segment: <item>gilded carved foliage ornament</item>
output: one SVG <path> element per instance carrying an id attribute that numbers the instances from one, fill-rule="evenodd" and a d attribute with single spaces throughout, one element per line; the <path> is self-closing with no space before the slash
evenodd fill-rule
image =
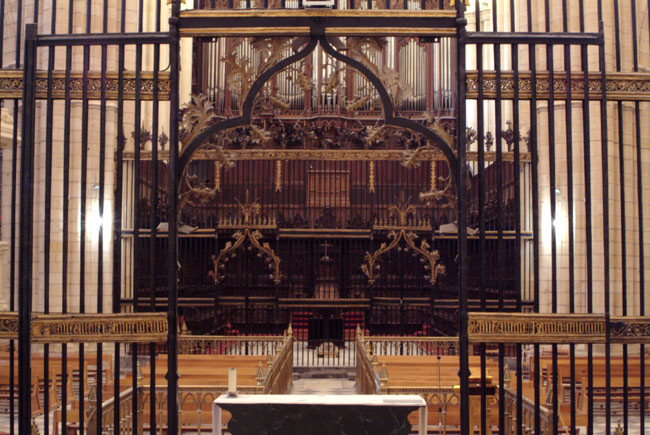
<path id="1" fill-rule="evenodd" d="M 413 98 L 414 94 L 413 88 L 405 81 L 401 79 L 398 71 L 392 68 L 385 66 L 380 66 L 376 60 L 379 54 L 382 53 L 387 43 L 386 38 L 380 37 L 349 37 L 347 40 L 347 49 L 350 56 L 358 60 L 378 77 L 387 90 L 395 109 L 399 108 L 403 103 Z M 353 110 L 366 103 L 370 96 L 372 89 L 366 89 L 366 95 L 359 97 L 352 102 L 348 104 L 348 110 Z"/>
<path id="2" fill-rule="evenodd" d="M 287 37 L 274 37 L 270 38 L 251 38 L 250 44 L 256 55 L 261 61 L 258 65 L 254 65 L 247 56 L 240 55 L 235 51 L 221 59 L 230 66 L 230 72 L 225 79 L 231 90 L 239 94 L 238 107 L 241 115 L 243 113 L 245 98 L 249 93 L 253 85 L 258 77 L 277 63 L 291 51 L 293 43 L 293 38 Z M 257 99 L 263 98 L 272 104 L 285 109 L 289 107 L 288 103 L 275 96 L 265 87 Z M 302 87 L 309 85 L 308 77 L 304 72 L 304 63 L 302 63 L 300 73 Z M 242 40 L 240 44 L 246 41 Z"/>
<path id="3" fill-rule="evenodd" d="M 419 257 L 428 273 L 425 277 L 432 285 L 436 282 L 438 275 L 444 274 L 446 270 L 445 266 L 438 264 L 440 256 L 438 250 L 431 250 L 430 246 L 426 240 L 422 239 L 419 246 L 416 243 L 418 236 L 409 225 L 409 216 L 415 217 L 416 207 L 410 203 L 410 198 L 390 207 L 388 211 L 390 216 L 396 219 L 396 224 L 388 227 L 389 231 L 388 236 L 390 243 L 382 242 L 377 250 L 374 253 L 366 252 L 365 257 L 365 262 L 361 267 L 363 273 L 368 277 L 368 281 L 371 286 L 376 282 L 376 275 L 380 268 L 378 262 L 381 257 L 393 250 L 409 252 L 415 257 Z M 403 241 L 406 246 L 402 248 L 399 243 Z"/>
<path id="4" fill-rule="evenodd" d="M 248 202 L 248 192 L 246 202 L 242 203 L 236 198 L 243 220 L 243 224 L 241 228 L 236 230 L 232 236 L 234 242 L 228 241 L 225 245 L 213 259 L 213 269 L 210 274 L 216 285 L 225 278 L 225 264 L 232 259 L 236 257 L 236 251 L 242 247 L 247 240 L 251 247 L 257 251 L 257 256 L 264 260 L 270 272 L 269 277 L 274 283 L 278 284 L 281 280 L 280 263 L 281 261 L 267 242 L 260 242 L 263 236 L 259 229 L 260 225 L 256 225 L 256 219 L 260 214 L 260 204 L 256 201 Z"/>
<path id="5" fill-rule="evenodd" d="M 182 145 L 181 150 L 185 149 L 197 135 L 213 122 L 216 117 L 212 104 L 205 95 L 192 95 L 191 100 L 184 109 L 181 122 L 180 135 Z M 179 222 L 181 222 L 181 214 L 186 206 L 194 207 L 212 201 L 220 189 L 220 185 L 215 181 L 215 185 L 211 186 L 207 183 L 199 180 L 197 176 L 189 173 L 189 166 L 186 166 L 183 171 L 179 192 L 179 200 L 178 204 Z M 221 146 L 205 142 L 204 149 L 211 149 L 215 152 L 214 159 L 219 167 L 230 168 L 235 165 L 233 156 Z"/>
<path id="6" fill-rule="evenodd" d="M 189 173 L 188 169 L 192 154 L 198 150 L 213 150 L 217 165 L 226 169 L 234 166 L 234 157 L 226 149 L 233 140 L 238 140 L 239 130 L 244 128 L 252 141 L 267 144 L 271 139 L 271 134 L 251 121 L 252 112 L 265 96 L 273 95 L 265 90 L 274 76 L 301 61 L 320 44 L 327 55 L 343 63 L 346 67 L 363 75 L 374 88 L 384 110 L 383 122 L 364 130 L 365 147 L 387 135 L 404 138 L 404 146 L 415 150 L 405 153 L 404 166 L 411 166 L 419 160 L 419 155 L 437 148 L 441 150 L 450 163 L 456 159 L 453 149 L 454 138 L 435 120 L 425 124 L 396 116 L 398 106 L 412 95 L 412 90 L 400 81 L 398 72 L 379 67 L 372 62 L 372 53 L 382 49 L 386 41 L 380 38 L 348 38 L 346 47 L 350 56 L 342 53 L 334 47 L 343 44 L 340 40 L 331 41 L 325 35 L 317 38 L 257 38 L 249 41 L 255 52 L 260 54 L 261 63 L 254 67 L 246 57 L 233 54 L 223 60 L 231 66 L 229 83 L 240 91 L 239 105 L 240 117 L 221 120 L 217 118 L 212 104 L 204 95 L 194 95 L 183 111 L 179 135 L 182 143 L 179 170 L 179 223 L 182 219 L 181 214 L 186 206 L 197 206 L 212 200 L 220 188 L 218 183 L 212 186 Z M 433 189 L 436 179 L 434 174 L 431 192 L 424 192 L 421 199 L 428 202 L 446 200 L 451 208 L 454 204 L 454 195 L 451 189 L 453 174 L 448 177 L 445 188 L 439 192 Z M 305 79 L 304 87 L 310 86 L 309 80 Z"/>
<path id="7" fill-rule="evenodd" d="M 433 160 L 430 163 L 430 191 L 419 193 L 419 200 L 424 202 L 429 206 L 437 205 L 442 208 L 448 208 L 452 210 L 456 210 L 456 198 L 453 181 L 451 174 L 451 169 L 446 161 L 448 168 L 448 177 L 439 177 L 437 174 L 437 161 Z M 416 167 L 420 165 L 422 161 L 421 155 L 426 151 L 432 151 L 431 147 L 427 145 L 414 150 L 409 150 L 404 152 L 404 159 L 402 163 L 404 167 Z M 441 189 L 437 189 L 440 182 L 445 186 Z"/>
<path id="8" fill-rule="evenodd" d="M 211 123 L 212 118 L 206 111 L 202 112 L 201 116 L 211 118 L 208 122 L 202 123 L 207 128 L 197 129 L 201 124 L 196 120 L 187 141 L 183 141 L 183 149 L 180 156 L 179 167 L 179 180 L 192 158 L 192 154 L 199 149 L 214 136 L 236 128 L 246 127 L 255 130 L 251 125 L 252 114 L 260 95 L 274 76 L 306 58 L 320 43 L 325 54 L 341 62 L 358 73 L 362 74 L 373 87 L 382 105 L 384 113 L 383 125 L 412 131 L 417 135 L 422 135 L 425 141 L 435 144 L 442 152 L 453 167 L 457 158 L 448 138 L 416 121 L 397 116 L 396 108 L 400 98 L 407 98 L 409 94 L 408 89 L 394 81 L 398 76 L 392 73 L 379 71 L 379 75 L 384 75 L 384 79 L 377 74 L 377 67 L 363 59 L 359 60 L 338 50 L 332 44 L 337 45 L 337 41 L 332 41 L 326 36 L 313 36 L 309 38 L 268 38 L 255 42 L 257 49 L 266 53 L 263 58 L 262 66 L 257 69 L 257 77 L 253 80 L 251 75 L 252 67 L 234 59 L 230 62 L 239 62 L 236 79 L 241 87 L 240 104 L 240 116 Z M 363 47 L 364 43 L 356 42 L 357 47 Z M 364 53 L 362 49 L 357 49 L 357 54 Z M 351 54 L 355 52 L 353 40 Z M 285 57 L 289 52 L 294 52 Z"/>

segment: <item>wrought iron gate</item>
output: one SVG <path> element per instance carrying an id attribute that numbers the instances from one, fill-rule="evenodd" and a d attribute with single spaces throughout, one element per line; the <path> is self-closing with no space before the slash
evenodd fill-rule
<path id="1" fill-rule="evenodd" d="M 168 31 L 162 31 L 160 3 L 151 33 L 145 32 L 143 5 L 139 5 L 137 31 L 127 32 L 127 7 L 123 1 L 118 28 L 110 33 L 106 1 L 99 33 L 93 32 L 89 1 L 85 33 L 58 32 L 54 13 L 50 35 L 38 35 L 36 24 L 27 26 L 24 39 L 23 110 L 14 99 L 11 220 L 11 314 L 7 315 L 11 378 L 14 374 L 15 341 L 18 337 L 18 433 L 30 433 L 32 421 L 32 344 L 43 343 L 44 389 L 60 386 L 62 403 L 67 404 L 68 363 L 84 371 L 89 343 L 94 343 L 95 397 L 88 399 L 82 375 L 76 383 L 82 413 L 87 399 L 94 401 L 93 419 L 79 418 L 79 429 L 120 432 L 120 427 L 163 429 L 157 417 L 156 373 L 167 372 L 167 397 L 177 397 L 178 323 L 204 333 L 281 333 L 288 324 L 305 336 L 309 320 L 343 320 L 341 330 L 353 339 L 356 328 L 383 335 L 457 334 L 459 340 L 461 433 L 487 432 L 497 425 L 501 433 L 598 431 L 599 413 L 609 434 L 619 405 L 623 432 L 644 431 L 647 402 L 644 231 L 644 119 L 650 107 L 641 47 L 643 24 L 635 2 L 597 2 L 595 18 L 580 0 L 574 12 L 562 1 L 474 2 L 467 13 L 463 2 L 339 2 L 334 10 L 302 10 L 302 2 L 241 2 L 197 2 L 195 10 L 180 11 L 180 2 L 172 1 Z M 399 44 L 419 56 L 419 44 L 446 44 L 450 58 L 440 57 L 441 80 L 450 82 L 420 100 L 398 101 L 399 86 L 378 68 L 385 51 L 374 37 L 403 39 L 387 50 L 399 59 Z M 237 90 L 226 91 L 226 66 L 194 82 L 205 94 L 180 111 L 180 39 L 191 38 L 207 65 L 238 47 L 229 69 L 244 68 L 236 61 L 254 52 L 250 38 L 272 35 L 257 47 L 256 75 L 240 74 Z M 351 121 L 292 124 L 274 112 L 276 106 L 324 118 L 353 114 Z M 114 371 L 113 402 L 106 408 L 102 390 L 105 362 L 102 344 L 111 342 Z M 275 83 L 280 74 L 287 83 L 318 76 L 318 91 L 300 100 L 292 87 Z M 147 400 L 138 384 L 138 353 L 148 352 L 151 381 Z M 167 400 L 167 432 L 179 433 L 178 401 Z M 128 351 L 132 388 L 125 394 L 118 378 Z M 169 356 L 167 368 L 155 368 L 156 343 L 164 343 Z M 622 8 L 632 17 L 631 34 L 621 32 Z M 426 119 L 421 108 L 443 111 L 448 119 Z M 309 58 L 323 63 L 328 77 L 310 71 Z M 50 379 L 48 366 L 62 363 L 62 380 Z M 106 178 L 111 149 L 115 154 L 114 181 Z M 108 275 L 113 283 L 110 309 L 103 292 Z M 52 396 L 46 393 L 44 421 L 48 429 Z M 613 34 L 614 59 L 605 51 L 608 32 Z M 259 146 L 260 139 L 273 135 L 278 146 Z M 15 409 L 12 378 L 9 397 L 12 423 Z M 57 290 L 61 305 L 50 299 L 50 288 Z M 630 53 L 624 50 L 623 37 L 633 41 Z M 67 405 L 59 412 L 66 428 Z M 31 299 L 35 284 L 42 300 Z M 73 357 L 70 341 L 80 344 Z M 18 114 L 23 126 L 19 145 Z M 491 360 L 497 372 L 487 375 Z M 17 35 L 18 67 L 21 34 Z"/>
<path id="2" fill-rule="evenodd" d="M 17 297 L 18 316 L 3 319 L 9 327 L 4 337 L 9 339 L 10 378 L 14 373 L 14 340 L 18 337 L 18 433 L 38 433 L 35 417 L 42 414 L 45 432 L 74 429 L 82 433 L 141 433 L 146 425 L 152 434 L 161 429 L 178 432 L 178 401 L 161 401 L 155 387 L 174 398 L 177 394 L 176 355 L 177 333 L 175 269 L 171 267 L 168 312 L 157 312 L 154 304 L 145 309 L 123 310 L 121 298 L 133 275 L 126 272 L 132 267 L 129 246 L 137 253 L 144 242 L 128 237 L 129 228 L 138 228 L 138 204 L 123 204 L 123 199 L 133 198 L 132 186 L 124 176 L 121 160 L 126 147 L 125 126 L 133 126 L 133 139 L 137 144 L 143 139 L 140 124 L 145 110 L 153 121 L 153 134 L 166 129 L 173 144 L 178 130 L 162 127 L 175 124 L 178 113 L 178 38 L 173 19 L 168 32 L 161 32 L 161 4 L 155 9 L 158 15 L 153 32 L 142 33 L 145 18 L 142 3 L 138 9 L 137 31 L 127 32 L 127 8 L 123 3 L 117 24 L 110 20 L 106 2 L 100 25 L 91 25 L 91 2 L 87 6 L 84 33 L 73 33 L 73 4 L 69 5 L 68 31 L 57 34 L 56 3 L 51 4 L 51 34 L 38 34 L 38 24 L 25 25 L 22 89 L 22 136 L 17 148 L 18 129 L 14 129 L 13 170 L 21 175 L 19 200 L 12 194 L 11 218 L 19 207 L 19 224 L 11 220 L 11 310 Z M 142 388 L 137 348 L 145 343 L 150 357 L 150 388 Z M 156 374 L 155 349 L 164 343 L 174 357 Z M 15 399 L 11 380 L 9 433 L 15 433 Z M 21 26 L 22 3 L 18 1 L 17 29 Z M 157 414 L 164 408 L 170 420 L 161 422 Z M 19 31 L 15 50 L 21 51 L 21 36 Z M 112 297 L 106 297 L 107 286 L 112 286 Z M 14 116 L 21 112 L 14 99 Z M 15 244 L 15 231 L 19 226 L 19 240 Z M 163 385 L 161 373 L 170 373 Z M 178 16 L 178 5 L 173 6 L 174 16 Z M 15 170 L 15 162 L 20 162 L 20 172 Z M 169 248 L 170 259 L 177 255 Z M 172 119 L 162 119 L 169 112 Z M 32 353 L 33 344 L 40 351 Z"/>
<path id="3" fill-rule="evenodd" d="M 463 130 L 467 108 L 473 107 L 478 148 L 478 224 L 481 252 L 477 266 L 479 277 L 486 266 L 486 189 L 488 177 L 484 163 L 484 145 L 490 141 L 487 131 L 494 128 L 496 138 L 502 138 L 514 155 L 515 186 L 526 185 L 518 176 L 522 152 L 532 153 L 532 286 L 534 306 L 531 314 L 490 313 L 484 302 L 480 310 L 460 319 L 461 351 L 468 342 L 480 346 L 480 374 L 472 383 L 466 358 L 461 358 L 466 404 L 481 409 L 462 432 L 498 424 L 500 433 L 576 433 L 583 426 L 588 433 L 613 433 L 616 415 L 619 433 L 644 432 L 646 413 L 646 365 L 647 319 L 645 315 L 645 283 L 634 293 L 630 275 L 644 279 L 643 246 L 637 258 L 627 237 L 630 225 L 638 231 L 634 236 L 643 244 L 643 222 L 629 220 L 630 215 L 643 219 L 643 186 L 640 166 L 625 166 L 626 158 L 641 166 L 643 142 L 640 122 L 645 96 L 624 92 L 628 84 L 620 73 L 625 68 L 638 72 L 639 25 L 635 3 L 577 2 L 572 10 L 566 2 L 492 3 L 491 8 L 476 2 L 471 16 L 473 31 L 459 30 L 460 71 L 465 82 L 459 104 L 459 131 Z M 503 199 L 514 193 L 515 216 L 524 202 L 520 187 L 509 193 L 497 185 L 497 244 L 503 243 L 504 216 Z M 491 357 L 498 359 L 498 389 L 490 391 L 491 380 L 485 374 Z M 515 219 L 515 258 L 523 253 L 522 222 Z M 634 46 L 622 64 L 623 38 Z M 621 25 L 631 16 L 631 34 L 622 36 Z M 498 416 L 489 411 L 493 393 L 498 403 Z M 624 139 L 626 126 L 633 126 L 637 137 Z M 506 358 L 505 347 L 514 345 L 515 358 Z M 497 343 L 499 352 L 489 355 L 485 347 Z M 624 124 L 624 106 L 635 114 Z M 503 161 L 505 152 L 497 145 L 497 162 Z M 465 286 L 461 285 L 461 304 L 466 304 Z M 516 275 L 526 273 L 515 259 Z M 486 281 L 480 280 L 481 295 L 485 295 Z M 485 13 L 504 20 L 485 20 Z M 637 199 L 624 205 L 627 194 Z M 466 201 L 460 201 L 460 212 L 463 216 Z M 606 71 L 615 63 L 617 74 Z M 497 163 L 497 177 L 505 176 Z M 614 48 L 615 56 L 608 55 L 606 48 Z M 462 150 L 465 138 L 458 138 Z M 465 61 L 475 69 L 465 69 Z"/>

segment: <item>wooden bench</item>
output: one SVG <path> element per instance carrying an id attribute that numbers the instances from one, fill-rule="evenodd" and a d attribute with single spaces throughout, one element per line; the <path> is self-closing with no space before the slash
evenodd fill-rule
<path id="1" fill-rule="evenodd" d="M 268 373 L 268 356 L 189 355 L 178 355 L 179 391 L 179 423 L 181 432 L 188 432 L 207 431 L 212 425 L 212 401 L 227 389 L 228 377 L 228 369 L 232 367 L 237 368 L 237 387 L 254 387 L 258 384 L 257 375 L 260 363 L 265 373 Z M 157 391 L 166 391 L 167 355 L 159 355 L 156 361 L 156 371 L 155 376 Z M 166 434 L 167 415 L 165 403 L 167 399 L 165 392 L 164 397 L 157 397 L 156 412 L 156 430 Z M 142 416 L 145 430 L 150 430 L 150 404 L 145 402 L 144 411 Z M 151 374 L 149 365 L 141 368 L 143 385 L 149 386 Z M 222 424 L 227 424 L 231 415 L 226 411 L 222 411 Z M 159 399 L 163 399 L 161 408 Z M 127 382 L 132 382 L 129 376 Z"/>
<path id="2" fill-rule="evenodd" d="M 459 400 L 455 399 L 443 404 L 438 402 L 437 392 L 442 388 L 453 391 L 454 387 L 458 388 L 460 381 L 458 374 L 459 368 L 459 357 L 444 355 L 439 357 L 435 356 L 377 356 L 377 364 L 375 368 L 378 372 L 383 372 L 385 367 L 388 377 L 385 388 L 390 395 L 392 387 L 399 391 L 420 392 L 428 403 L 427 425 L 431 431 L 439 429 L 443 424 L 447 433 L 460 425 L 460 407 Z M 485 378 L 488 396 L 493 396 L 495 392 L 495 384 L 498 384 L 498 365 L 489 359 L 486 363 L 486 374 Z M 470 380 L 474 391 L 481 387 L 481 356 L 469 356 L 471 375 Z M 488 415 L 488 425 L 498 425 L 498 413 L 493 412 L 491 406 Z M 473 405 L 473 421 L 476 423 L 480 417 L 480 409 Z M 408 417 L 413 426 L 418 424 L 418 413 L 413 413 Z"/>
<path id="3" fill-rule="evenodd" d="M 650 396 L 650 367 L 646 367 L 645 382 L 645 390 L 641 392 L 641 360 L 639 356 L 631 356 L 627 358 L 627 376 L 624 372 L 624 360 L 619 356 L 610 358 L 609 371 L 605 358 L 601 356 L 594 356 L 592 360 L 592 383 L 589 382 L 588 369 L 589 360 L 587 356 L 580 356 L 573 359 L 574 369 L 573 383 L 576 390 L 576 412 L 581 421 L 587 413 L 589 392 L 593 392 L 594 402 L 594 413 L 599 414 L 606 412 L 606 382 L 608 373 L 610 380 L 610 411 L 613 416 L 623 412 L 624 399 L 627 394 L 628 406 L 639 410 L 642 394 L 646 397 Z M 553 384 L 554 370 L 557 369 L 557 394 L 561 413 L 565 419 L 571 415 L 570 400 L 570 394 L 572 383 L 570 358 L 561 355 L 554 364 L 552 358 L 540 358 L 540 384 L 542 388 L 542 401 L 553 390 Z M 534 359 L 531 359 L 531 375 L 534 380 Z M 624 386 L 627 378 L 627 390 Z M 649 409 L 646 403 L 646 410 Z"/>

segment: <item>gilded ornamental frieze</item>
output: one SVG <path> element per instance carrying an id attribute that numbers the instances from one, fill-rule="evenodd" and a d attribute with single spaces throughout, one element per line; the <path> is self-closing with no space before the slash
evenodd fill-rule
<path id="1" fill-rule="evenodd" d="M 517 313 L 468 313 L 468 334 L 470 343 L 527 343 L 550 344 L 577 343 L 597 343 L 604 344 L 607 339 L 607 317 L 603 314 L 559 314 Z M 650 317 L 610 317 L 609 322 L 609 342 L 614 343 L 650 343 Z"/>
<path id="2" fill-rule="evenodd" d="M 610 341 L 614 343 L 650 343 L 650 318 L 646 317 L 610 317 Z"/>
<path id="3" fill-rule="evenodd" d="M 168 323 L 166 313 L 123 313 L 111 314 L 90 313 L 86 314 L 33 314 L 32 319 L 32 343 L 113 342 L 129 343 L 148 342 L 167 342 Z M 18 339 L 18 316 L 16 312 L 0 313 L 0 339 Z"/>
<path id="4" fill-rule="evenodd" d="M 0 339 L 6 339 L 17 338 L 18 334 L 18 314 L 15 312 L 5 312 L 0 314 Z"/>
<path id="5" fill-rule="evenodd" d="M 84 83 L 83 72 L 72 72 L 68 80 L 65 71 L 52 71 L 52 97 L 56 99 L 64 99 L 68 90 L 71 99 L 79 99 L 83 97 Z M 158 72 L 158 81 L 154 81 L 154 73 L 149 71 L 140 73 L 140 99 L 145 100 L 152 100 L 154 96 L 154 90 L 157 85 L 158 100 L 169 100 L 171 86 L 168 72 Z M 23 98 L 23 70 L 0 70 L 0 98 Z M 138 81 L 135 71 L 124 71 L 122 78 L 122 92 L 124 100 L 135 100 Z M 87 72 L 86 85 L 88 99 L 101 99 L 102 77 L 101 72 Z M 117 100 L 120 89 L 120 78 L 116 71 L 106 72 L 105 85 L 106 98 L 110 100 Z M 37 71 L 35 85 L 35 95 L 37 99 L 45 99 L 48 95 L 48 84 L 49 80 L 47 71 Z"/>
<path id="6" fill-rule="evenodd" d="M 570 343 L 598 343 L 604 340 L 606 330 L 603 316 L 598 315 L 511 313 L 469 313 L 468 324 L 468 334 L 470 342 L 480 343 Z"/>
<path id="7" fill-rule="evenodd" d="M 480 89 L 483 89 L 483 97 L 490 99 L 496 97 L 498 83 L 500 88 L 502 98 L 510 99 L 514 97 L 515 88 L 518 88 L 520 99 L 531 99 L 533 92 L 533 79 L 530 71 L 519 71 L 518 76 L 518 81 L 515 80 L 513 71 L 504 71 L 500 73 L 500 84 L 497 79 L 496 71 L 484 71 L 481 84 L 478 71 L 468 71 L 466 78 L 466 94 L 468 99 L 478 98 Z M 643 101 L 650 101 L 650 73 L 607 73 L 606 78 L 606 91 L 608 100 Z M 560 71 L 554 72 L 552 85 L 549 71 L 538 71 L 535 75 L 536 98 L 541 99 L 548 99 L 552 88 L 554 99 L 566 99 L 570 88 L 572 99 L 583 99 L 585 94 L 585 77 L 583 72 L 571 72 L 570 84 L 567 81 L 566 72 Z M 600 99 L 602 95 L 602 82 L 600 73 L 588 73 L 587 88 L 590 99 Z"/>
<path id="8" fill-rule="evenodd" d="M 253 160 L 278 160 L 282 161 L 301 160 L 346 161 L 404 161 L 404 150 L 320 150 L 316 149 L 310 150 L 262 149 L 249 149 L 245 150 L 228 150 L 234 161 Z M 442 152 L 435 149 L 420 151 L 416 159 L 420 161 L 446 161 Z M 197 160 L 217 160 L 221 158 L 222 150 L 208 150 L 200 149 L 193 154 L 192 159 Z M 484 152 L 484 158 L 486 162 L 496 162 L 496 151 Z M 502 152 L 502 158 L 504 162 L 514 162 L 514 152 Z M 474 151 L 468 151 L 466 157 L 469 162 L 478 161 L 478 153 Z M 143 150 L 140 154 L 140 160 L 151 160 L 152 156 L 151 151 Z M 520 162 L 531 162 L 530 153 L 521 152 L 520 157 Z M 167 160 L 169 154 L 167 150 L 160 150 L 157 157 L 161 160 Z M 134 160 L 134 153 L 126 150 L 123 154 L 123 160 Z"/>

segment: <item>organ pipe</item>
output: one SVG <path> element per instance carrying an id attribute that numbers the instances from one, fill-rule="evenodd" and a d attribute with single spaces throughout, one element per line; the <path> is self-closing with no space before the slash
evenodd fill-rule
<path id="1" fill-rule="evenodd" d="M 452 56 L 450 39 L 441 38 L 439 42 L 422 43 L 413 37 L 405 41 L 390 36 L 383 50 L 366 49 L 366 57 L 384 73 L 396 69 L 401 82 L 412 89 L 412 97 L 402 101 L 399 110 L 409 112 L 431 112 L 439 116 L 449 115 L 453 108 L 453 81 L 451 76 Z M 319 47 L 311 57 L 312 101 L 310 106 L 316 110 L 316 114 L 339 114 L 345 111 L 349 98 L 356 100 L 368 97 L 364 105 L 355 107 L 355 111 L 379 111 L 377 92 L 362 74 L 355 72 L 348 74 L 344 65 L 329 56 Z M 227 79 L 227 70 L 224 58 L 228 53 L 227 38 L 221 37 L 203 42 L 203 65 L 199 66 L 201 91 L 214 102 L 217 112 L 237 111 L 241 97 L 239 87 L 231 87 Z M 305 92 L 300 83 L 301 74 L 309 74 L 309 68 L 301 69 L 309 60 L 296 64 L 277 75 L 272 84 L 263 90 L 288 103 L 290 111 L 301 112 L 306 109 Z M 254 47 L 250 38 L 231 38 L 230 44 L 237 59 L 246 59 L 254 78 L 260 73 L 259 68 L 263 61 L 261 53 Z M 339 81 L 334 89 L 327 89 L 327 81 L 334 76 Z M 419 9 L 419 1 L 408 1 L 406 5 L 409 9 Z M 289 48 L 283 53 L 283 57 L 289 56 L 293 50 Z M 228 93 L 230 97 L 230 105 L 226 107 Z M 427 49 L 431 51 L 432 55 L 427 55 Z M 432 44 L 428 48 L 424 44 Z"/>

